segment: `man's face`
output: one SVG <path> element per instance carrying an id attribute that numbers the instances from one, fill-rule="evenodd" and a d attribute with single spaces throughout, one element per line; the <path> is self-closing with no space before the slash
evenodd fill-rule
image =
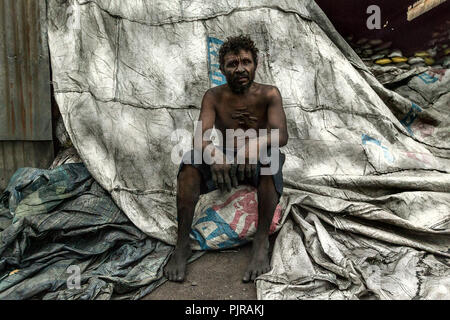
<path id="1" fill-rule="evenodd" d="M 227 53 L 224 58 L 223 72 L 226 78 L 228 84 L 231 90 L 236 93 L 242 93 L 246 91 L 251 85 L 254 80 L 255 76 L 256 66 L 252 56 L 251 52 L 246 50 L 240 50 L 239 53 L 235 53 L 231 52 Z"/>

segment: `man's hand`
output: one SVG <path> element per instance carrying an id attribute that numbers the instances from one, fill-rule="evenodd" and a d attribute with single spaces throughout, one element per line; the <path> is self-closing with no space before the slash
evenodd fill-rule
<path id="1" fill-rule="evenodd" d="M 238 177 L 239 181 L 243 181 L 246 178 L 251 178 L 255 176 L 257 172 L 257 163 L 259 159 L 258 139 L 248 139 L 242 148 L 238 151 L 238 155 L 243 154 L 245 160 L 245 164 L 239 164 L 237 168 Z"/>
<path id="2" fill-rule="evenodd" d="M 212 178 L 217 188 L 224 192 L 226 187 L 229 193 L 232 189 L 232 187 L 238 187 L 238 181 L 236 176 L 237 168 L 237 164 L 226 164 L 226 156 L 218 149 L 216 149 L 216 156 L 220 159 L 222 159 L 221 164 L 216 163 L 211 165 Z"/>

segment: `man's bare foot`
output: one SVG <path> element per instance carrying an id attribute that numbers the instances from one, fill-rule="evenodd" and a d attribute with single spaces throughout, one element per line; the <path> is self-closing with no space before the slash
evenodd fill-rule
<path id="1" fill-rule="evenodd" d="M 253 244 L 250 262 L 242 280 L 244 282 L 254 281 L 259 275 L 269 272 L 271 269 L 269 257 L 269 243 L 268 239 L 261 241 L 254 239 Z"/>
<path id="2" fill-rule="evenodd" d="M 183 282 L 186 274 L 186 267 L 187 261 L 191 255 L 192 251 L 189 245 L 186 246 L 176 247 L 164 270 L 164 276 L 168 278 L 169 281 Z"/>

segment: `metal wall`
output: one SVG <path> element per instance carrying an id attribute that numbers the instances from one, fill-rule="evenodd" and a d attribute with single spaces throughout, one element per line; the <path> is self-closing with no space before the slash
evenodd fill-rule
<path id="1" fill-rule="evenodd" d="M 5 189 L 11 177 L 18 168 L 23 167 L 48 168 L 53 160 L 53 145 L 52 141 L 0 141 L 0 191 Z"/>
<path id="2" fill-rule="evenodd" d="M 0 0 L 0 189 L 4 188 L 12 173 L 21 166 L 47 167 L 53 158 L 50 89 L 50 73 L 46 26 L 46 0 Z"/>

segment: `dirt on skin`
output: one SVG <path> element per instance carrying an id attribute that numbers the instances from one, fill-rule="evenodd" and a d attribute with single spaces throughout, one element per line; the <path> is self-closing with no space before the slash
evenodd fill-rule
<path id="1" fill-rule="evenodd" d="M 221 251 L 208 251 L 198 259 L 187 266 L 187 273 L 185 281 L 181 283 L 167 281 L 144 298 L 144 300 L 257 300 L 256 289 L 254 282 L 243 283 L 242 278 L 249 262 L 251 249 L 251 243 L 239 247 Z M 269 237 L 270 243 L 270 255 L 276 235 Z"/>

